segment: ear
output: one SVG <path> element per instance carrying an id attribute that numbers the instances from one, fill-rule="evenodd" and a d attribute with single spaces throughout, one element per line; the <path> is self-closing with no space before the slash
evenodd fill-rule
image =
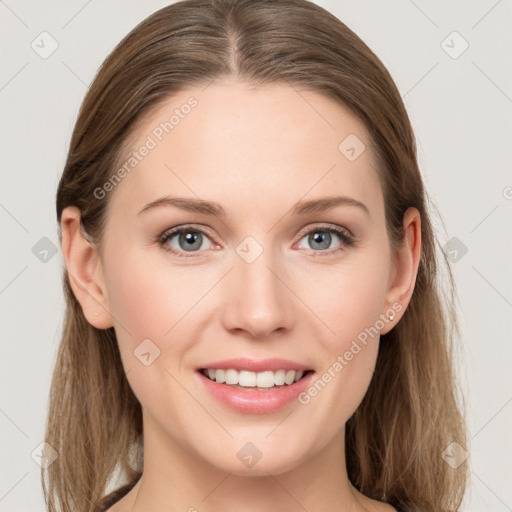
<path id="1" fill-rule="evenodd" d="M 390 274 L 389 288 L 386 297 L 386 308 L 395 312 L 393 320 L 388 321 L 385 326 L 381 331 L 381 335 L 390 331 L 403 315 L 410 301 L 414 290 L 421 254 L 421 218 L 419 212 L 416 208 L 411 207 L 405 212 L 403 222 L 404 238 L 403 245 L 399 248 L 393 261 L 392 270 Z"/>
<path id="2" fill-rule="evenodd" d="M 81 215 L 79 209 L 73 206 L 64 208 L 61 216 L 62 250 L 72 291 L 80 304 L 85 317 L 92 326 L 102 330 L 114 326 L 109 308 L 108 297 L 100 258 L 97 248 L 84 237 L 80 221 Z"/>

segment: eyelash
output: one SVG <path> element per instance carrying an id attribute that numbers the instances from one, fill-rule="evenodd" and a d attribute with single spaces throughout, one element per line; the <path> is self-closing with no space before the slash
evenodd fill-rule
<path id="1" fill-rule="evenodd" d="M 344 248 L 355 245 L 356 239 L 348 230 L 334 225 L 327 225 L 325 226 L 316 226 L 313 228 L 300 233 L 299 241 L 307 235 L 316 232 L 327 232 L 337 234 L 342 242 L 343 247 L 333 249 L 329 249 L 317 251 L 323 255 L 329 255 L 339 251 L 345 250 Z M 184 255 L 182 251 L 178 251 L 166 244 L 168 241 L 175 236 L 173 235 L 190 232 L 198 232 L 211 238 L 210 233 L 192 225 L 187 225 L 169 230 L 159 235 L 157 240 L 160 246 L 165 250 L 179 257 L 185 258 L 198 257 L 193 254 L 201 251 L 190 251 L 190 255 Z"/>

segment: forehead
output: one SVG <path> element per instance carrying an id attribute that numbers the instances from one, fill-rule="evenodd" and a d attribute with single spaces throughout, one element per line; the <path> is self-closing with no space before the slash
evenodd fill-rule
<path id="1" fill-rule="evenodd" d="M 374 208 L 381 207 L 380 190 L 370 138 L 362 122 L 346 108 L 320 93 L 281 83 L 257 87 L 253 85 L 233 81 L 183 89 L 156 107 L 138 122 L 121 165 L 132 159 L 132 166 L 125 166 L 128 171 L 111 199 L 125 209 L 142 208 L 146 203 L 166 194 L 193 196 L 225 203 L 246 210 L 274 202 L 290 206 L 297 201 L 337 193 L 350 196 Z"/>

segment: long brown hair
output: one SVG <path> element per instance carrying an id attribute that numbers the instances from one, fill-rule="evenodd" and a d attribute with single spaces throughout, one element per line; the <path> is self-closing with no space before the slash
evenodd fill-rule
<path id="1" fill-rule="evenodd" d="M 384 65 L 356 34 L 328 11 L 305 0 L 185 0 L 162 8 L 137 25 L 106 58 L 88 90 L 80 110 L 57 193 L 57 218 L 59 225 L 64 207 L 75 206 L 81 211 L 81 228 L 92 243 L 100 244 L 107 213 L 108 198 L 97 201 L 94 191 L 112 178 L 136 126 L 146 113 L 186 86 L 207 84 L 219 77 L 230 76 L 259 85 L 284 82 L 324 94 L 350 110 L 364 123 L 370 134 L 384 196 L 387 231 L 393 248 L 398 248 L 404 239 L 402 223 L 405 210 L 412 205 L 421 213 L 422 253 L 413 295 L 404 316 L 390 332 L 382 336 L 375 373 L 365 398 L 346 426 L 347 473 L 354 486 L 368 496 L 405 509 L 440 512 L 459 510 L 466 484 L 467 462 L 455 469 L 444 461 L 442 453 L 454 441 L 466 447 L 466 432 L 452 366 L 453 342 L 459 334 L 455 312 L 455 290 L 452 274 L 443 252 L 437 253 L 438 244 L 429 216 L 427 197 L 418 166 L 413 131 L 400 94 Z M 45 440 L 58 452 L 58 458 L 40 474 L 48 510 L 95 511 L 114 480 L 133 486 L 142 474 L 142 408 L 126 380 L 113 327 L 102 331 L 89 325 L 70 287 L 68 274 L 64 268 L 63 281 L 67 305 L 64 325 L 51 385 Z M 441 280 L 439 260 L 446 264 L 446 279 Z"/>

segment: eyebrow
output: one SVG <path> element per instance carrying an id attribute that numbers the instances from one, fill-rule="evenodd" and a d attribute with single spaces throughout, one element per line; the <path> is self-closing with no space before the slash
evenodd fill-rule
<path id="1" fill-rule="evenodd" d="M 219 217 L 225 217 L 226 213 L 222 206 L 216 202 L 208 201 L 196 198 L 187 197 L 165 196 L 145 205 L 137 215 L 156 207 L 165 206 L 173 206 L 188 211 Z M 342 205 L 354 206 L 360 208 L 369 216 L 370 214 L 368 207 L 358 200 L 345 196 L 334 196 L 332 197 L 324 197 L 307 201 L 299 201 L 292 207 L 291 212 L 294 215 L 301 215 L 326 211 Z"/>

